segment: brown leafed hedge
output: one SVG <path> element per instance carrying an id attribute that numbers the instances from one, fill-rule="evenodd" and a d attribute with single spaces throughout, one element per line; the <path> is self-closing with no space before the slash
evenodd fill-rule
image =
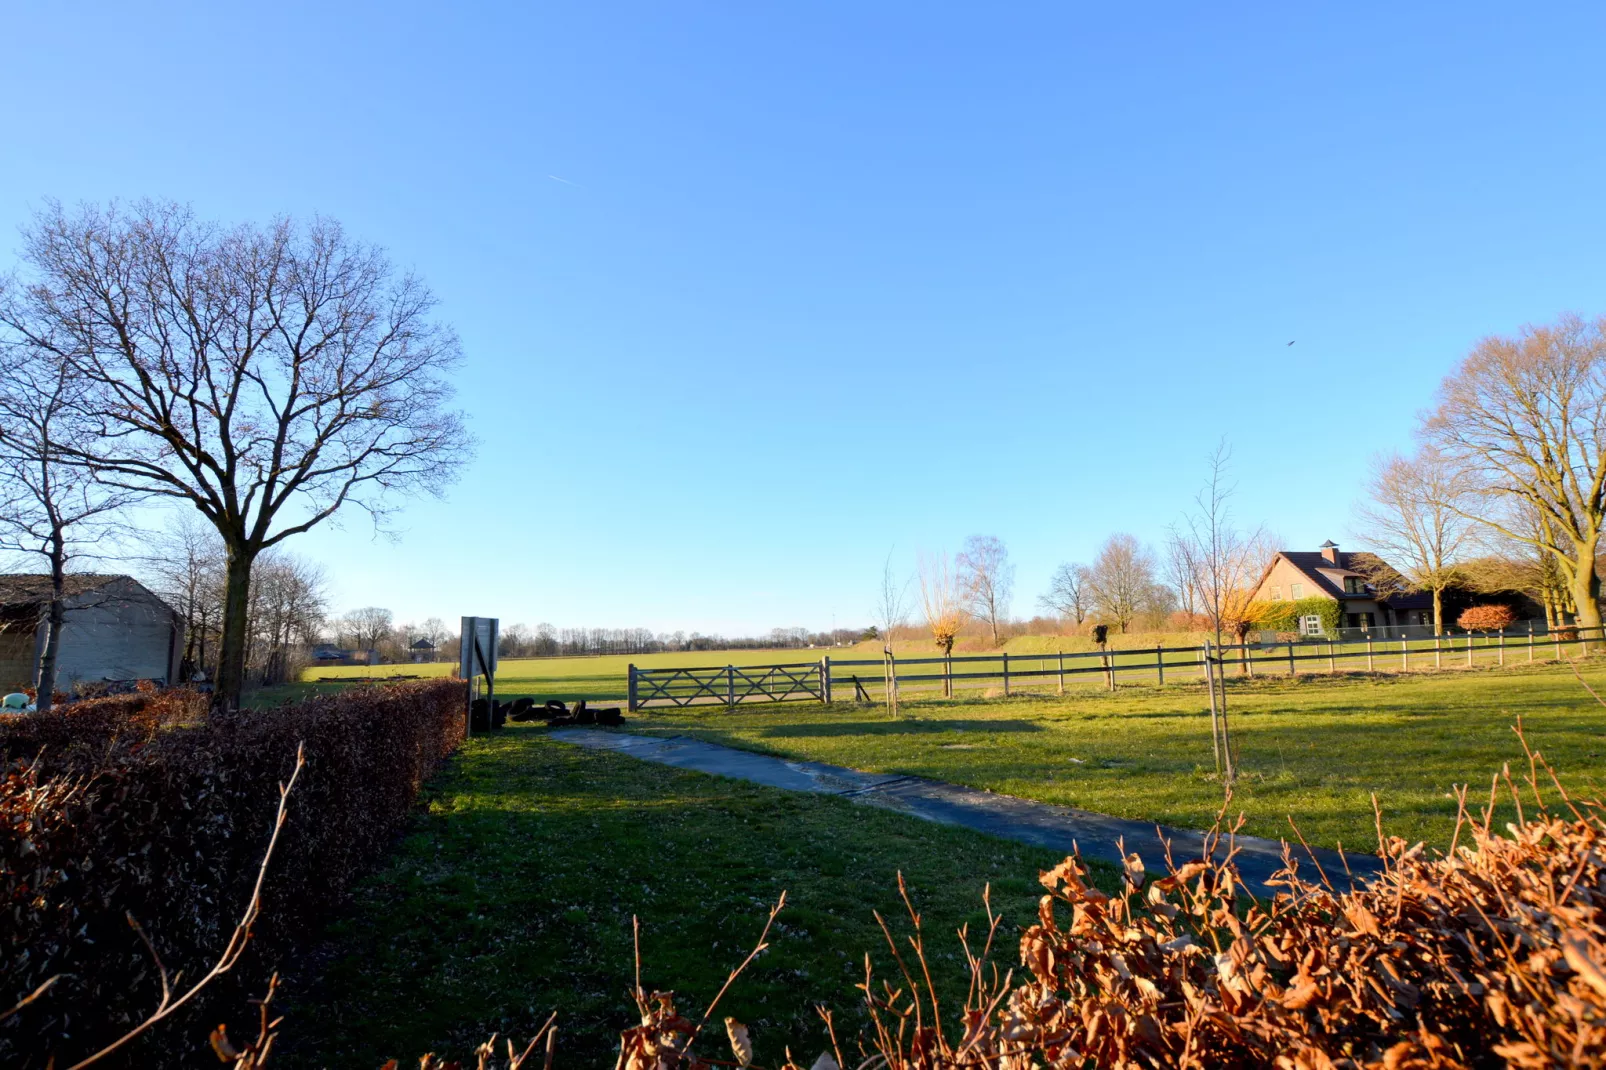
<path id="1" fill-rule="evenodd" d="M 268 840 L 279 791 L 303 742 L 307 760 L 264 890 L 262 920 L 255 926 L 251 964 L 207 993 L 212 1000 L 144 1040 L 126 1058 L 128 1065 L 175 1064 L 205 1036 L 220 1003 L 235 1008 L 264 987 L 267 964 L 338 903 L 351 881 L 382 856 L 406 817 L 423 781 L 462 738 L 462 683 L 440 679 L 351 691 L 278 707 L 208 718 L 204 696 L 176 690 L 94 699 L 0 722 L 0 906 L 0 1010 L 10 1007 L 52 976 L 60 980 L 0 1026 L 0 1065 L 11 1067 L 67 1066 L 137 1023 L 161 998 L 159 970 L 128 918 L 136 919 L 170 973 L 203 973 L 227 942 Z"/>

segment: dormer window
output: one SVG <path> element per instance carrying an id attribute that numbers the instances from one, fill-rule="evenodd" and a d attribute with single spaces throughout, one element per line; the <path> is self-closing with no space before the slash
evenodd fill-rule
<path id="1" fill-rule="evenodd" d="M 1366 593 L 1365 588 L 1365 584 L 1362 578 L 1357 576 L 1345 576 L 1345 593 L 1354 595 Z"/>

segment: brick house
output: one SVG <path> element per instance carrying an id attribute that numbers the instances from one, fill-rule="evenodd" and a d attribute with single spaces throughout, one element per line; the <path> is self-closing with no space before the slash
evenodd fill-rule
<path id="1" fill-rule="evenodd" d="M 1375 555 L 1345 552 L 1329 539 L 1316 551 L 1278 551 L 1263 574 L 1252 596 L 1252 601 L 1298 601 L 1309 598 L 1330 598 L 1339 602 L 1339 627 L 1387 637 L 1398 627 L 1432 625 L 1432 597 L 1424 592 L 1407 592 L 1380 596 L 1359 567 L 1363 562 L 1379 562 Z M 1299 631 L 1306 635 L 1323 635 L 1322 616 L 1308 613 L 1300 618 Z"/>

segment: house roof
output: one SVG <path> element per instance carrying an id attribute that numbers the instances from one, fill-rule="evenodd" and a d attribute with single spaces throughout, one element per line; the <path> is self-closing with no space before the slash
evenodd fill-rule
<path id="1" fill-rule="evenodd" d="M 1348 575 L 1366 578 L 1366 574 L 1356 567 L 1366 558 L 1392 569 L 1391 565 L 1371 553 L 1341 551 L 1330 540 L 1324 545 L 1334 550 L 1334 561 L 1319 551 L 1278 551 L 1276 556 L 1286 560 L 1308 578 L 1322 593 L 1342 602 L 1348 600 L 1376 600 L 1384 602 L 1396 609 L 1415 609 L 1431 605 L 1431 596 L 1424 592 L 1404 592 L 1379 598 L 1375 592 L 1359 593 L 1347 593 L 1344 589 L 1344 580 Z"/>
<path id="2" fill-rule="evenodd" d="M 420 638 L 411 644 L 411 649 L 435 649 L 435 644 L 427 638 Z"/>
<path id="3" fill-rule="evenodd" d="M 20 610 L 47 601 L 51 592 L 51 577 L 47 574 L 0 574 L 0 610 Z M 69 598 L 75 598 L 120 582 L 127 583 L 170 612 L 174 612 L 163 600 L 130 576 L 122 574 L 104 574 L 80 573 L 65 576 L 64 593 Z"/>
<path id="4" fill-rule="evenodd" d="M 52 582 L 49 574 L 0 574 L 0 605 L 24 605 L 37 603 L 50 597 Z M 65 577 L 65 594 L 70 597 L 96 590 L 116 580 L 130 578 L 122 575 L 86 574 L 70 574 Z"/>

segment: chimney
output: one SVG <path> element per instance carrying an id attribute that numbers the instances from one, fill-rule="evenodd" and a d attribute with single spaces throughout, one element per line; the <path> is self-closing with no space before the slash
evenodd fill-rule
<path id="1" fill-rule="evenodd" d="M 1331 540 L 1327 540 L 1319 548 L 1324 558 L 1329 562 L 1334 564 L 1338 564 L 1338 545 Z"/>

